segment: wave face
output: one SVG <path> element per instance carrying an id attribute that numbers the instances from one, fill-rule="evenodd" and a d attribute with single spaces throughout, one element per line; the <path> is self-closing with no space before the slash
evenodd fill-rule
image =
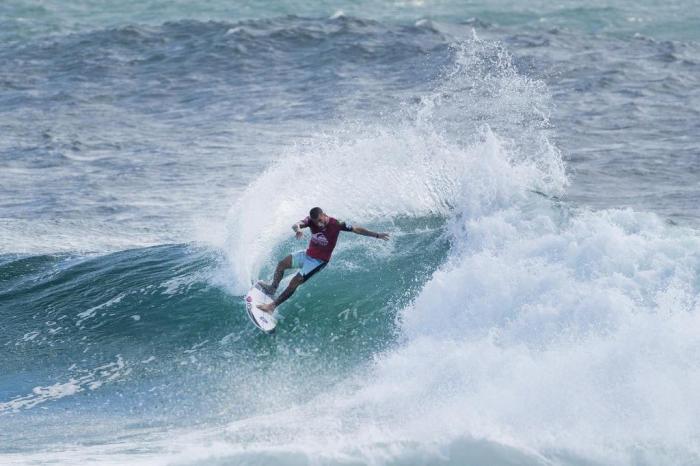
<path id="1" fill-rule="evenodd" d="M 664 209 L 675 199 L 693 199 L 688 190 L 672 190 L 678 179 L 693 179 L 694 158 L 679 156 L 662 171 L 650 173 L 661 162 L 624 153 L 623 159 L 597 160 L 585 147 L 612 148 L 630 120 L 643 125 L 647 101 L 616 107 L 618 100 L 649 92 L 660 106 L 695 96 L 697 46 L 625 35 L 628 25 L 614 29 L 625 9 L 566 8 L 537 21 L 522 11 L 500 26 L 488 13 L 466 20 L 455 8 L 432 20 L 406 21 L 368 13 L 373 20 L 338 12 L 325 19 L 282 15 L 284 8 L 262 14 L 252 5 L 231 22 L 216 16 L 227 8 L 184 16 L 189 6 L 177 1 L 159 16 L 113 7 L 112 15 L 93 18 L 97 28 L 38 12 L 32 22 L 12 21 L 11 46 L 0 46 L 0 58 L 13 65 L 1 71 L 0 102 L 7 106 L 0 123 L 13 136 L 0 142 L 9 165 L 0 178 L 0 290 L 0 463 L 268 464 L 694 464 L 700 462 L 700 344 L 700 238 L 692 205 Z M 335 216 L 393 235 L 389 243 L 343 234 L 330 266 L 301 288 L 280 311 L 281 322 L 274 336 L 261 335 L 247 320 L 241 298 L 251 280 L 270 275 L 278 258 L 305 246 L 290 238 L 290 224 L 318 204 Z M 635 77 L 643 67 L 674 74 L 675 79 L 647 82 Z M 650 185 L 659 185 L 654 198 L 619 203 Z M 692 141 L 682 138 L 667 142 L 679 154 L 692 154 Z M 633 129 L 628 144 L 658 155 L 658 145 L 641 143 Z M 29 33 L 45 23 L 55 26 L 54 35 L 36 37 Z M 669 113 L 657 114 L 660 135 L 673 126 Z M 603 18 L 616 34 L 589 34 Z M 583 147 L 565 163 L 561 148 L 574 143 Z M 551 70 L 576 51 L 580 56 L 568 69 Z M 135 24 L 109 24 L 113 16 L 130 18 Z M 674 116 L 694 114 L 689 106 L 674 108 Z M 594 112 L 601 103 L 610 104 L 607 118 Z M 609 71 L 625 61 L 624 78 Z M 548 18 L 559 26 L 537 29 Z M 400 11 L 409 18 L 417 4 Z"/>

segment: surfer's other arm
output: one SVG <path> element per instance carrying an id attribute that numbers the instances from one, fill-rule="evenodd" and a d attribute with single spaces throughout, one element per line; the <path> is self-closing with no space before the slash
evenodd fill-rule
<path id="1" fill-rule="evenodd" d="M 295 233 L 295 237 L 300 240 L 303 236 L 303 231 L 300 231 L 304 228 L 306 228 L 310 225 L 308 225 L 309 217 L 306 217 L 306 218 L 297 222 L 292 226 L 292 229 Z"/>
<path id="2" fill-rule="evenodd" d="M 372 231 L 360 226 L 352 226 L 349 231 L 360 235 L 373 237 L 378 239 L 387 240 L 389 239 L 389 233 L 377 232 Z"/>

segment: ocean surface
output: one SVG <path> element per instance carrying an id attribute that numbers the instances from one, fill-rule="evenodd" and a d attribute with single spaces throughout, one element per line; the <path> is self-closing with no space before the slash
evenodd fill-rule
<path id="1" fill-rule="evenodd" d="M 3 0 L 0 4 L 0 464 L 347 465 L 700 465 L 700 4 L 695 0 L 543 1 L 484 0 L 328 1 Z M 241 298 L 252 279 L 269 277 L 278 259 L 306 245 L 292 237 L 290 226 L 316 204 L 340 219 L 392 234 L 389 243 L 344 233 L 330 265 L 281 306 L 277 333 L 265 336 L 248 321 Z"/>

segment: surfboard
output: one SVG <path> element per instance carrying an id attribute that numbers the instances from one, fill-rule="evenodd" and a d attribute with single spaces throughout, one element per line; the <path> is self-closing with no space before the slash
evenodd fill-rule
<path id="1" fill-rule="evenodd" d="M 256 327 L 266 333 L 270 333 L 274 332 L 277 322 L 276 318 L 272 315 L 257 308 L 257 304 L 266 304 L 271 302 L 274 300 L 255 284 L 248 292 L 244 299 L 247 314 Z"/>

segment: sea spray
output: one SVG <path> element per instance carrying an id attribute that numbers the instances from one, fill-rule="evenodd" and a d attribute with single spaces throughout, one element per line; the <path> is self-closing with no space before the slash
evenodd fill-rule
<path id="1" fill-rule="evenodd" d="M 560 154 L 542 132 L 548 129 L 546 97 L 541 95 L 542 84 L 523 77 L 516 73 L 506 52 L 499 46 L 489 45 L 476 37 L 454 47 L 455 65 L 444 71 L 434 90 L 420 99 L 417 106 L 404 108 L 402 112 L 369 125 L 355 121 L 340 121 L 337 130 L 317 135 L 312 140 L 294 144 L 240 196 L 230 210 L 227 223 L 228 237 L 225 248 L 233 271 L 235 292 L 242 293 L 270 258 L 271 248 L 288 234 L 291 223 L 305 216 L 310 206 L 323 205 L 333 215 L 355 222 L 370 222 L 402 216 L 453 215 L 465 188 L 486 196 L 500 182 L 514 175 L 528 178 L 527 187 L 559 192 L 566 182 Z M 500 156 L 500 162 L 515 167 L 508 175 L 487 173 L 490 160 L 496 162 Z M 512 188 L 514 196 L 521 191 Z"/>
<path id="2" fill-rule="evenodd" d="M 309 155 L 286 158 L 258 181 L 267 184 L 269 177 L 311 172 L 363 189 L 343 191 L 327 200 L 343 214 L 371 220 L 371 213 L 419 215 L 436 212 L 447 218 L 452 253 L 414 300 L 398 314 L 399 346 L 376 357 L 374 364 L 312 404 L 277 414 L 278 434 L 294 428 L 295 446 L 285 444 L 282 449 L 338 462 L 346 454 L 366 462 L 388 462 L 451 454 L 459 462 L 459 444 L 483 444 L 485 461 L 496 464 L 509 458 L 532 465 L 557 461 L 653 464 L 675 458 L 698 458 L 700 451 L 692 446 L 700 431 L 698 335 L 700 328 L 697 272 L 700 268 L 700 237 L 692 230 L 670 227 L 653 215 L 626 210 L 589 211 L 554 200 L 567 183 L 558 149 L 547 139 L 546 98 L 539 94 L 540 85 L 514 73 L 507 55 L 476 40 L 459 47 L 458 72 L 449 72 L 438 93 L 424 99 L 414 126 L 403 123 L 370 139 L 362 135 Z M 442 116 L 462 112 L 461 102 L 478 116 L 461 138 L 452 138 L 455 128 L 439 128 Z M 383 189 L 368 174 L 387 180 L 405 175 L 405 191 L 384 188 L 379 200 L 365 194 L 372 189 Z M 299 208 L 325 194 L 312 187 L 300 195 Z M 252 432 L 252 420 L 232 423 L 233 432 Z M 446 94 L 446 89 L 459 90 L 459 83 L 469 90 L 465 95 Z M 355 419 L 337 426 L 330 419 Z M 496 56 L 484 54 L 484 50 L 498 51 Z"/>

